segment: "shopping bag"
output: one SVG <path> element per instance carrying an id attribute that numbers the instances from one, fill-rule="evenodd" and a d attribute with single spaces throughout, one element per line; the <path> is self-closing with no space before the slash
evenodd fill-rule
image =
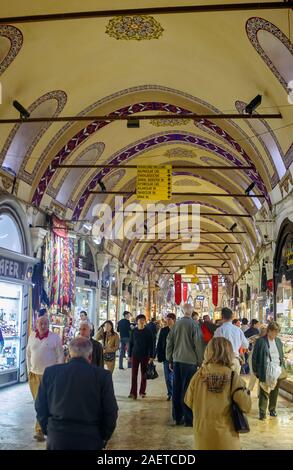
<path id="1" fill-rule="evenodd" d="M 158 378 L 158 373 L 157 373 L 155 364 L 152 362 L 150 362 L 147 366 L 146 374 L 146 378 L 149 380 L 155 379 Z"/>

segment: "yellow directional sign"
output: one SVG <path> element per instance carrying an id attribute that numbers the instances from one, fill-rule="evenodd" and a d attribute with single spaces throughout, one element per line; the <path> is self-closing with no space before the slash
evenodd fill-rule
<path id="1" fill-rule="evenodd" d="M 137 166 L 136 193 L 137 199 L 150 200 L 150 201 L 167 200 L 171 199 L 172 193 L 172 165 L 166 165 L 162 166 Z"/>

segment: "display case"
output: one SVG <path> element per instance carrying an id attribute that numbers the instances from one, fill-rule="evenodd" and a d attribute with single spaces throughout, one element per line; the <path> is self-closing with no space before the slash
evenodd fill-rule
<path id="1" fill-rule="evenodd" d="M 64 330 L 68 323 L 68 316 L 60 313 L 51 313 L 50 316 L 50 331 L 54 333 L 59 335 L 62 341 L 63 343 L 64 341 Z"/>
<path id="2" fill-rule="evenodd" d="M 292 295 L 293 291 L 292 286 L 292 282 L 286 280 L 284 275 L 281 283 L 278 286 L 276 296 L 276 315 L 277 321 L 281 329 L 280 338 L 284 346 L 285 362 L 286 367 L 288 375 L 288 380 L 293 383 L 293 314 Z"/>
<path id="3" fill-rule="evenodd" d="M 3 340 L 0 344 L 0 386 L 7 385 L 18 381 L 19 369 L 21 323 L 22 301 L 22 285 L 0 281 L 0 327 L 2 332 Z"/>

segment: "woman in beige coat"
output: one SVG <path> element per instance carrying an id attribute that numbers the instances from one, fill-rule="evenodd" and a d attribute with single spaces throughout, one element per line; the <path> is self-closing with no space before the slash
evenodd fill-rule
<path id="1" fill-rule="evenodd" d="M 196 450 L 241 450 L 239 435 L 234 429 L 231 413 L 231 385 L 233 357 L 233 352 L 231 342 L 221 336 L 210 340 L 205 352 L 203 365 L 196 373 L 193 377 L 190 383 L 185 396 L 185 403 L 193 412 L 193 424 Z M 248 413 L 251 407 L 251 400 L 250 393 L 246 388 L 245 383 L 238 374 L 234 372 L 232 383 L 232 394 L 239 386 L 241 390 L 235 392 L 233 398 L 243 412 Z"/>
<path id="2" fill-rule="evenodd" d="M 115 332 L 113 324 L 110 320 L 106 320 L 101 326 L 98 331 L 96 337 L 96 341 L 102 340 L 103 345 L 104 357 L 104 362 L 108 369 L 113 373 L 115 366 L 116 351 L 119 349 L 119 345 L 120 339 L 118 333 Z"/>

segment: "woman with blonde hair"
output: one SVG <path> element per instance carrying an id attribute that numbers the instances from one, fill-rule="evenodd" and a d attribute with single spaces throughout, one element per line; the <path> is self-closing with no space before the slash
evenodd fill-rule
<path id="1" fill-rule="evenodd" d="M 231 342 L 223 337 L 215 337 L 210 340 L 205 351 L 203 364 L 193 377 L 190 383 L 185 396 L 185 403 L 193 412 L 193 424 L 196 450 L 241 450 L 240 443 L 239 434 L 235 431 L 232 419 L 231 410 L 232 397 L 244 413 L 250 412 L 251 404 L 250 392 L 246 389 L 245 382 L 236 372 L 232 372 L 234 355 Z"/>

